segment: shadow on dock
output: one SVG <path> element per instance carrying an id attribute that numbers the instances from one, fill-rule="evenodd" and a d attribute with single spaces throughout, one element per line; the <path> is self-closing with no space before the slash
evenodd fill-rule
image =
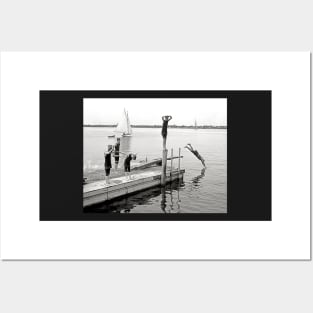
<path id="1" fill-rule="evenodd" d="M 155 187 L 129 196 L 125 198 L 118 199 L 95 205 L 84 208 L 84 213 L 105 213 L 103 214 L 112 213 L 132 213 L 132 210 L 139 205 L 149 205 L 152 199 L 156 198 L 160 198 L 160 213 L 180 213 L 180 205 L 181 201 L 179 195 L 179 190 L 185 186 L 183 180 L 177 180 L 168 184 L 164 187 Z M 158 213 L 156 212 L 150 212 L 153 213 Z"/>

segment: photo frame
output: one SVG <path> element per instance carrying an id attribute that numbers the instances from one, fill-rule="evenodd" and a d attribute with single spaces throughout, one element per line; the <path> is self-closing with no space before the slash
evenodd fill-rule
<path id="1" fill-rule="evenodd" d="M 271 220 L 271 91 L 199 91 L 192 91 L 50 91 L 40 91 L 40 220 L 157 220 L 161 221 L 170 220 Z M 82 133 L 83 103 L 84 99 L 227 99 L 228 132 L 227 149 L 227 214 L 213 213 L 182 213 L 173 215 L 157 213 L 116 214 L 112 213 L 104 214 L 100 213 L 86 214 L 82 208 L 82 187 L 83 137 Z M 62 204 L 54 195 L 54 185 L 59 185 L 62 199 Z M 58 157 L 60 150 L 69 156 L 70 163 Z M 258 203 L 254 204 L 254 210 L 249 209 L 255 198 L 259 199 Z M 60 172 L 64 173 L 61 181 L 59 176 Z M 246 119 L 245 115 L 251 115 L 250 120 Z M 248 159 L 243 157 L 243 155 L 249 155 Z M 260 164 L 255 169 L 254 164 Z M 246 132 L 247 127 L 252 131 Z M 72 145 L 67 145 L 70 140 Z M 244 183 L 249 180 L 249 184 Z M 249 105 L 253 102 L 254 106 Z"/>

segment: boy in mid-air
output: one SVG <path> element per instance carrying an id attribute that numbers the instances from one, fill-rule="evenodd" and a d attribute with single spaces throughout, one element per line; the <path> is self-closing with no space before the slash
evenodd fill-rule
<path id="1" fill-rule="evenodd" d="M 197 150 L 194 150 L 190 143 L 186 145 L 185 148 L 187 149 L 195 155 L 202 163 L 204 167 L 205 168 L 206 168 L 205 161 L 202 156 L 201 156 Z"/>

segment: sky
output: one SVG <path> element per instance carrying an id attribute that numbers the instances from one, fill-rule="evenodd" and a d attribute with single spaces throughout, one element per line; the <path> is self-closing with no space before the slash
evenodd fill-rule
<path id="1" fill-rule="evenodd" d="M 194 125 L 195 119 L 199 125 L 227 126 L 227 99 L 154 99 L 146 98 L 148 99 L 137 98 L 131 99 L 84 99 L 84 125 L 89 124 L 117 124 L 122 118 L 124 108 L 128 111 L 131 125 L 162 125 L 161 117 L 164 115 L 172 115 L 173 119 L 169 122 L 173 125 Z"/>

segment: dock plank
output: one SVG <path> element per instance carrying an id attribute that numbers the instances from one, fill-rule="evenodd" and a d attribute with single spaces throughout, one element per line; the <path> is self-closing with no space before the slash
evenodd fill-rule
<path id="1" fill-rule="evenodd" d="M 83 207 L 88 206 L 122 197 L 137 192 L 160 185 L 161 181 L 161 172 L 158 168 L 158 170 L 151 170 L 139 173 L 132 173 L 132 179 L 128 180 L 125 176 L 118 177 L 110 179 L 110 184 L 106 184 L 105 180 L 101 180 L 89 183 L 83 185 Z M 176 169 L 171 172 L 173 173 L 167 172 L 167 182 L 183 178 L 184 170 L 180 170 Z"/>

